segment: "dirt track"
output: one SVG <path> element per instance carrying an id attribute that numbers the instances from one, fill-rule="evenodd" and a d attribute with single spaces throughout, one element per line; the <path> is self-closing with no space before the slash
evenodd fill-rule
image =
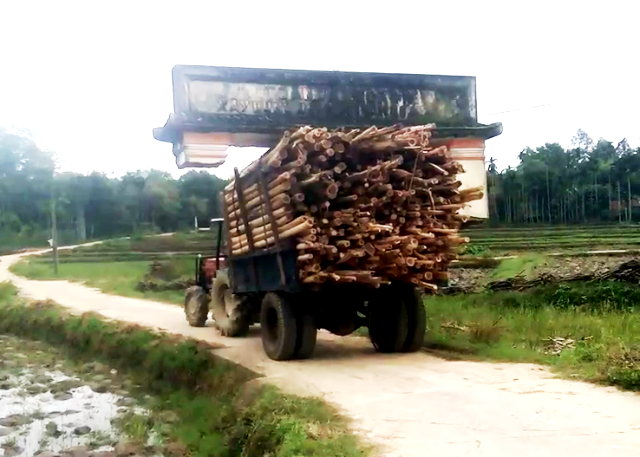
<path id="1" fill-rule="evenodd" d="M 379 445 L 382 455 L 408 457 L 435 455 L 441 457 L 476 456 L 593 456 L 640 457 L 640 396 L 578 382 L 554 379 L 543 367 L 526 364 L 501 364 L 446 361 L 424 353 L 393 355 L 375 354 L 366 338 L 338 338 L 325 333 L 320 335 L 315 359 L 306 361 L 274 362 L 264 356 L 256 328 L 248 338 L 232 339 L 220 337 L 213 328 L 189 328 L 179 307 L 150 301 L 106 295 L 96 290 L 64 281 L 33 281 L 11 275 L 7 268 L 20 256 L 0 257 L 0 281 L 11 280 L 28 296 L 38 299 L 49 298 L 77 312 L 95 311 L 107 317 L 141 324 L 171 332 L 190 336 L 224 346 L 215 353 L 266 375 L 267 381 L 295 393 L 321 396 L 337 405 L 354 420 L 354 426 L 364 437 Z"/>

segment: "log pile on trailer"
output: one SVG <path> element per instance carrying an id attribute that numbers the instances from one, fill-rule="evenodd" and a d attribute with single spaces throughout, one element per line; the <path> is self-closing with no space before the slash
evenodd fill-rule
<path id="1" fill-rule="evenodd" d="M 461 189 L 456 175 L 464 171 L 460 165 L 451 159 L 446 146 L 432 147 L 429 143 L 435 124 L 408 127 L 397 126 L 359 130 L 302 127 L 295 131 L 285 133 L 278 144 L 241 172 L 224 188 L 223 197 L 231 254 L 240 255 L 274 246 L 289 238 L 295 239 L 300 279 L 304 284 L 313 285 L 328 282 L 368 284 L 375 287 L 397 281 L 413 284 L 425 290 L 437 290 L 437 282 L 448 279 L 448 263 L 456 257 L 457 246 L 469 240 L 457 234 L 466 217 L 456 213 L 467 203 L 482 197 L 482 188 Z"/>

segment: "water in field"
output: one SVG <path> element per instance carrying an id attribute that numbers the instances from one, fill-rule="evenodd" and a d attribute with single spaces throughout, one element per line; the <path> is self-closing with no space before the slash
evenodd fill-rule
<path id="1" fill-rule="evenodd" d="M 119 389 L 114 379 L 118 372 L 100 364 L 94 364 L 86 370 L 87 366 L 78 366 L 79 371 L 89 371 L 76 377 L 69 366 L 51 354 L 40 350 L 37 344 L 0 334 L 0 455 L 4 457 L 17 456 L 28 457 L 43 453 L 50 456 L 70 450 L 75 457 L 103 452 L 102 456 L 115 455 L 114 448 L 123 437 L 113 422 L 129 411 L 144 413 L 126 391 Z"/>

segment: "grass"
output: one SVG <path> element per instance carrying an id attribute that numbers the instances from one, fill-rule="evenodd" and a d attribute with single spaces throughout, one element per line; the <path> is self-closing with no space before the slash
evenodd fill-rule
<path id="1" fill-rule="evenodd" d="M 505 259 L 499 263 L 492 273 L 492 280 L 501 280 L 511 278 L 518 276 L 522 276 L 526 278 L 531 278 L 536 268 L 546 262 L 545 257 L 539 254 L 529 254 L 510 259 Z"/>
<path id="2" fill-rule="evenodd" d="M 365 456 L 368 452 L 349 431 L 347 422 L 330 407 L 319 399 L 305 398 L 283 394 L 273 387 L 256 384 L 254 373 L 212 355 L 210 346 L 193 340 L 153 332 L 137 326 L 102 320 L 94 315 L 73 316 L 51 303 L 27 303 L 16 297 L 16 288 L 4 282 L 0 287 L 0 332 L 42 341 L 65 350 L 70 356 L 92 362 L 97 360 L 115 367 L 144 390 L 153 394 L 148 406 L 152 410 L 148 416 L 124 418 L 121 428 L 134 440 L 144 441 L 152 431 L 159 434 L 164 446 L 162 454 L 178 456 L 262 457 L 268 455 L 282 457 L 308 456 L 313 457 L 346 456 Z M 176 417 L 170 427 L 162 419 L 169 413 Z"/>
<path id="3" fill-rule="evenodd" d="M 426 301 L 428 319 L 427 346 L 451 356 L 510 362 L 531 362 L 549 365 L 559 373 L 589 381 L 616 386 L 631 390 L 640 390 L 640 286 L 613 282 L 597 283 L 573 283 L 534 289 L 523 292 L 502 292 L 467 295 L 432 297 Z M 564 349 L 553 343 L 552 338 L 573 339 L 573 344 Z"/>
<path id="4" fill-rule="evenodd" d="M 41 280 L 51 280 L 64 279 L 84 283 L 91 287 L 97 288 L 106 293 L 131 297 L 150 299 L 172 303 L 182 304 L 184 299 L 184 291 L 136 291 L 136 285 L 149 271 L 149 261 L 130 261 L 118 262 L 108 261 L 87 263 L 81 262 L 60 263 L 57 277 L 53 272 L 52 265 L 39 258 L 29 258 L 16 263 L 10 268 L 13 273 L 32 279 Z M 179 277 L 193 278 L 194 270 L 194 258 L 179 258 L 170 261 L 170 265 Z"/>
<path id="5" fill-rule="evenodd" d="M 133 237 L 129 239 L 122 239 L 110 240 L 95 245 L 76 248 L 72 251 L 77 254 L 106 253 L 164 253 L 168 252 L 177 253 L 186 252 L 213 253 L 216 247 L 215 238 L 215 233 L 207 232 L 176 233 L 168 236 L 155 236 Z"/>

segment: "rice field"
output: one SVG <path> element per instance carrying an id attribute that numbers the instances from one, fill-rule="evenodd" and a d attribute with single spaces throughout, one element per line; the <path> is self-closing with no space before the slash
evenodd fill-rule
<path id="1" fill-rule="evenodd" d="M 462 234 L 472 240 L 463 250 L 462 254 L 503 256 L 534 252 L 547 254 L 554 252 L 579 253 L 583 251 L 602 250 L 640 249 L 640 225 L 610 225 L 554 226 L 503 227 L 495 228 L 484 227 L 465 229 Z"/>

